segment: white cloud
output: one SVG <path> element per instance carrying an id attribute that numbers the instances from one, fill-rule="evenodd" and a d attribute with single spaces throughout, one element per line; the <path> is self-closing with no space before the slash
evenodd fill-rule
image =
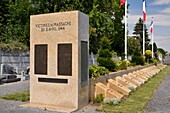
<path id="1" fill-rule="evenodd" d="M 156 42 L 158 48 L 162 48 L 167 51 L 170 52 L 170 46 L 169 48 L 170 41 L 170 37 L 168 36 L 158 35 L 154 35 L 154 42 Z"/>
<path id="2" fill-rule="evenodd" d="M 169 40 L 167 41 L 170 41 L 170 37 L 169 36 L 161 35 L 155 35 L 154 40 L 157 41 L 161 42 Z"/>
<path id="3" fill-rule="evenodd" d="M 157 27 L 155 26 L 159 27 L 157 26 L 161 27 L 159 26 L 165 27 L 169 26 L 170 28 L 170 21 L 169 23 L 170 18 L 169 13 L 170 15 L 170 8 L 167 8 L 163 10 L 157 13 L 158 14 L 147 15 L 147 27 L 149 30 L 149 26 L 153 16 L 154 20 L 154 26 Z M 170 52 L 170 46 L 169 48 L 170 40 L 170 36 L 164 36 L 167 34 L 163 35 L 157 35 L 159 34 L 157 30 L 157 33 L 155 33 L 154 38 L 154 42 L 156 42 L 157 46 L 160 48 L 162 48 L 169 52 Z M 130 14 L 128 16 L 129 18 L 128 19 L 129 29 L 128 27 L 129 33 L 130 37 L 131 36 L 133 32 L 133 28 L 137 22 L 138 22 L 139 18 L 143 18 L 143 15 L 142 14 L 138 15 L 134 15 Z"/>
<path id="4" fill-rule="evenodd" d="M 133 15 L 129 14 L 128 17 L 128 24 L 136 24 L 138 22 L 139 18 L 143 18 L 141 13 L 141 15 Z"/>
<path id="5" fill-rule="evenodd" d="M 170 16 L 166 14 L 153 14 L 155 15 L 150 15 L 148 16 L 148 20 L 150 23 L 152 16 L 154 19 L 154 25 L 161 26 L 170 26 L 169 19 L 170 21 Z"/>
<path id="6" fill-rule="evenodd" d="M 161 13 L 168 14 L 170 14 L 170 8 L 167 8 L 163 10 L 162 9 Z"/>
<path id="7" fill-rule="evenodd" d="M 163 13 L 159 13 L 159 14 L 148 15 L 147 18 L 147 23 L 145 24 L 150 25 L 150 23 L 152 19 L 153 16 L 154 19 L 154 25 L 159 26 L 170 26 L 170 21 L 169 23 L 170 17 L 168 14 Z M 131 13 L 128 17 L 128 24 L 134 24 L 134 25 L 138 22 L 139 18 L 143 18 L 141 13 L 141 15 L 131 15 Z M 163 10 L 165 11 L 161 11 L 163 12 L 167 12 L 167 10 Z M 169 12 L 170 14 L 170 11 Z"/>
<path id="8" fill-rule="evenodd" d="M 149 29 L 150 22 L 151 22 L 153 16 L 155 29 L 154 32 L 154 42 L 156 42 L 157 46 L 160 48 L 162 48 L 169 52 L 170 52 L 170 35 L 169 37 L 170 32 L 168 32 L 170 29 L 170 7 L 164 7 L 163 9 L 155 11 L 157 9 L 157 8 L 152 10 L 154 10 L 154 11 L 150 11 L 150 12 L 154 12 L 154 14 L 148 14 L 147 17 L 147 28 Z M 132 14 L 129 14 L 128 17 L 128 23 L 129 27 L 128 28 L 129 32 L 129 36 L 130 36 L 134 35 L 132 34 L 133 32 L 133 28 L 137 22 L 138 22 L 139 18 L 143 18 L 143 17 L 142 13 L 140 13 L 136 15 Z M 150 5 L 170 5 L 170 0 L 153 0 L 152 4 Z M 150 34 L 149 37 L 150 39 Z M 165 31 L 162 31 L 163 30 Z"/>
<path id="9" fill-rule="evenodd" d="M 166 5 L 170 4 L 170 1 L 168 0 L 156 0 L 150 5 Z"/>

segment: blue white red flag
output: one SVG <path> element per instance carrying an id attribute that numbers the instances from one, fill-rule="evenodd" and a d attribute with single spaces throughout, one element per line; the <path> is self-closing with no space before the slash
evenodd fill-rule
<path id="1" fill-rule="evenodd" d="M 150 27 L 150 31 L 152 34 L 153 30 L 153 21 L 151 21 Z"/>
<path id="2" fill-rule="evenodd" d="M 143 0 L 143 19 L 145 23 L 146 21 L 146 0 Z"/>

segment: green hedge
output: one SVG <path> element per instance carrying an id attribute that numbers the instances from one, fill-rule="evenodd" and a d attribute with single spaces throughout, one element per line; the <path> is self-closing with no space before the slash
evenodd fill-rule
<path id="1" fill-rule="evenodd" d="M 115 71 L 116 68 L 116 64 L 112 59 L 99 57 L 98 56 L 97 61 L 101 67 L 102 66 L 103 66 L 107 68 L 108 69 L 110 70 L 108 71 Z"/>
<path id="2" fill-rule="evenodd" d="M 109 74 L 109 70 L 104 67 L 95 65 L 91 66 L 89 68 L 89 74 L 90 78 L 94 78 L 104 75 Z"/>

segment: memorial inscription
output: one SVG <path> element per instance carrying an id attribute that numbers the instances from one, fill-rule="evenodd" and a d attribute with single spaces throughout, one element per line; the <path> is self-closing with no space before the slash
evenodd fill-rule
<path id="1" fill-rule="evenodd" d="M 47 60 L 48 50 L 47 52 L 48 48 L 47 44 L 38 44 L 40 45 L 35 45 L 35 54 L 34 52 L 35 56 L 35 62 L 34 66 L 35 70 L 34 68 L 35 71 L 35 74 L 38 74 L 47 75 Z"/>
<path id="2" fill-rule="evenodd" d="M 50 23 L 36 24 L 35 23 L 35 27 L 40 29 L 41 33 L 42 32 L 54 31 L 65 30 L 67 26 L 71 26 L 71 21 L 67 21 L 63 22 Z"/>
<path id="3" fill-rule="evenodd" d="M 87 79 L 88 75 L 88 43 L 84 41 L 81 41 L 81 82 L 86 81 L 87 81 L 88 77 Z"/>
<path id="4" fill-rule="evenodd" d="M 72 44 L 58 44 L 58 67 L 57 65 L 58 69 L 58 75 L 71 76 L 72 76 Z"/>

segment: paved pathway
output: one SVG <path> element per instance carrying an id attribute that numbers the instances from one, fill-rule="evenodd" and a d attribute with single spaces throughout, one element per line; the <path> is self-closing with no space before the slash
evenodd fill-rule
<path id="1" fill-rule="evenodd" d="M 10 94 L 18 92 L 26 91 L 29 90 L 29 81 L 28 80 L 26 81 L 16 82 L 4 84 L 0 85 L 0 96 L 3 95 Z"/>
<path id="2" fill-rule="evenodd" d="M 154 96 L 148 104 L 146 109 L 145 109 L 144 113 L 170 113 L 170 71 L 167 76 L 166 76 L 164 80 L 160 85 Z M 62 112 L 48 111 L 47 110 L 45 111 L 40 109 L 34 108 L 21 107 L 20 105 L 25 104 L 24 102 L 20 102 L 16 101 L 6 100 L 0 99 L 0 113 L 60 113 Z M 12 93 L 24 91 L 29 90 L 29 81 L 22 81 L 24 82 L 10 83 L 2 85 L 0 85 L 0 95 L 10 94 Z M 78 111 L 75 113 L 96 113 L 95 108 L 97 107 L 93 106 L 89 106 L 86 108 Z"/>
<path id="3" fill-rule="evenodd" d="M 23 102 L 16 101 L 6 100 L 0 99 L 0 113 L 57 113 L 55 112 L 49 111 L 45 111 L 40 109 L 34 108 L 21 107 L 20 105 L 26 104 Z M 29 81 L 23 81 L 21 82 L 17 82 L 11 83 L 0 85 L 0 96 L 7 94 L 11 94 L 13 93 L 25 91 L 29 90 Z M 59 113 L 61 112 L 56 112 Z"/>
<path id="4" fill-rule="evenodd" d="M 158 89 L 155 93 L 154 97 L 151 100 L 146 107 L 145 111 L 143 112 L 146 113 L 170 113 L 170 71 L 167 76 L 166 76 L 164 80 L 160 85 L 158 88 Z"/>
<path id="5" fill-rule="evenodd" d="M 6 100 L 0 99 L 0 113 L 60 113 L 62 112 L 52 111 L 44 110 L 35 108 L 31 108 L 19 106 L 25 104 L 25 102 L 14 101 L 10 100 Z M 29 90 L 29 81 L 23 81 L 21 82 L 10 83 L 6 84 L 0 85 L 0 96 L 8 94 L 10 94 L 18 92 L 25 91 Z M 91 105 L 81 110 L 74 112 L 77 113 L 96 113 L 95 108 L 96 110 L 96 106 L 91 106 Z"/>

